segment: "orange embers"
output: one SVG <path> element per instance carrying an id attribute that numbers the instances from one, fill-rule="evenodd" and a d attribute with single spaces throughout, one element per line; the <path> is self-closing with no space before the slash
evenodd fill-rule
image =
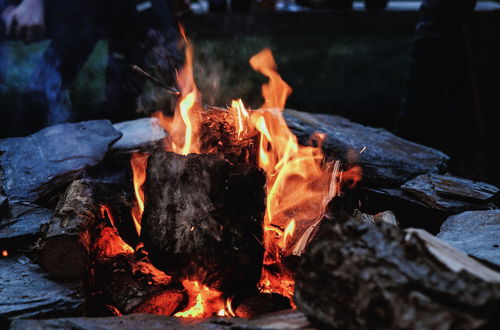
<path id="1" fill-rule="evenodd" d="M 1 254 L 3 258 L 4 257 L 7 257 L 9 255 L 7 250 L 3 250 Z"/>
<path id="2" fill-rule="evenodd" d="M 98 258 L 114 256 L 123 253 L 132 253 L 134 252 L 133 248 L 126 243 L 119 235 L 115 226 L 115 222 L 113 217 L 107 206 L 103 205 L 100 206 L 101 216 L 103 219 L 108 218 L 112 225 L 112 227 L 102 226 L 99 237 L 97 241 L 95 250 Z"/>
<path id="3" fill-rule="evenodd" d="M 204 285 L 197 281 L 184 280 L 182 283 L 189 296 L 189 303 L 185 310 L 177 313 L 173 316 L 178 317 L 210 317 L 215 315 L 220 316 L 225 316 L 224 307 L 225 307 L 223 299 L 221 297 L 222 293 L 214 289 L 212 289 Z"/>

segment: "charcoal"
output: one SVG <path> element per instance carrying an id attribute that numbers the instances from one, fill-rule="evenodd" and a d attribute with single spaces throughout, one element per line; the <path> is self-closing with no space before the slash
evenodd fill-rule
<path id="1" fill-rule="evenodd" d="M 371 224 L 359 224 L 354 220 L 335 219 L 335 221 L 324 221 L 320 227 L 317 235 L 309 245 L 298 269 L 296 279 L 295 302 L 300 310 L 312 319 L 326 326 L 341 329 L 462 329 L 495 328 L 500 320 L 500 273 L 471 258 L 423 230 L 417 229 L 402 230 L 396 226 L 387 223 Z"/>

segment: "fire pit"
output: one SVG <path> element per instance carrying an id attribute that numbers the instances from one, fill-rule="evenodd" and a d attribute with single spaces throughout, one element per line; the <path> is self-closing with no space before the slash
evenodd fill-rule
<path id="1" fill-rule="evenodd" d="M 18 320 L 12 323 L 12 328 L 72 326 L 116 328 L 122 323 L 131 328 L 174 327 L 305 328 L 325 325 L 338 328 L 446 328 L 454 326 L 461 328 L 493 327 L 499 320 L 495 312 L 500 306 L 500 279 L 498 253 L 479 262 L 420 229 L 401 229 L 414 224 L 435 233 L 447 216 L 464 211 L 497 208 L 498 188 L 488 185 L 437 173 L 445 168 L 447 156 L 438 151 L 400 139 L 385 131 L 367 128 L 336 116 L 314 115 L 283 109 L 291 88 L 279 77 L 271 52 L 267 48 L 250 59 L 251 67 L 270 79 L 261 89 L 265 102 L 260 109 L 247 109 L 241 100 L 234 100 L 228 109 L 203 105 L 192 74 L 192 52 L 188 43 L 186 64 L 179 74 L 180 97 L 172 117 L 157 112 L 152 118 L 111 126 L 106 120 L 50 127 L 26 138 L 0 140 L 3 193 L 0 200 L 2 216 L 6 219 L 0 228 L 0 247 L 3 252 L 2 267 L 25 278 L 16 284 L 8 284 L 7 296 L 12 302 L 0 301 L 0 315 L 8 325 L 14 319 L 86 316 L 109 318 Z M 81 139 L 62 141 L 66 148 L 54 147 L 53 135 L 76 131 Z M 488 224 L 499 225 L 499 211 L 491 211 Z M 30 294 L 16 300 L 23 284 Z M 37 294 L 34 290 L 46 296 L 47 303 L 37 303 Z M 30 143 L 40 144 L 37 153 L 31 153 Z M 163 317 L 142 315 L 119 316 L 137 313 L 157 314 Z M 27 253 L 43 270 L 19 253 Z M 29 283 L 43 277 L 36 289 Z M 3 269 L 0 274 L 4 284 L 8 280 Z M 83 150 L 74 150 L 81 142 Z"/>

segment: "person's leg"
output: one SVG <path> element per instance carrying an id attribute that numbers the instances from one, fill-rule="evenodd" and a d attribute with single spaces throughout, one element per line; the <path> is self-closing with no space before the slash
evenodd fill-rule
<path id="1" fill-rule="evenodd" d="M 424 0 L 420 10 L 420 17 L 416 30 L 411 52 L 409 71 L 409 78 L 407 84 L 407 92 L 402 102 L 397 125 L 397 133 L 405 137 L 422 142 L 431 142 L 421 138 L 423 131 L 435 133 L 443 128 L 445 119 L 445 99 L 457 71 L 457 67 L 460 63 L 460 46 L 463 35 L 463 24 L 475 7 L 476 0 L 466 0 L 462 1 L 450 0 Z M 428 134 L 432 140 L 432 134 Z"/>
<path id="2" fill-rule="evenodd" d="M 28 113 L 26 120 L 32 131 L 45 126 L 69 121 L 71 117 L 71 106 L 68 94 L 68 88 L 92 51 L 98 39 L 98 31 L 93 21 L 94 13 L 89 1 L 85 0 L 72 1 L 56 0 L 46 1 L 46 26 L 51 42 L 37 66 L 30 83 L 25 93 L 24 102 L 25 109 Z"/>

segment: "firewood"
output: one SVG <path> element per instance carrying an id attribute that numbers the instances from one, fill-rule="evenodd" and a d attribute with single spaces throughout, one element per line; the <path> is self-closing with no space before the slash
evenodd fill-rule
<path id="1" fill-rule="evenodd" d="M 272 293 L 259 293 L 259 294 L 249 297 L 245 299 L 236 307 L 235 312 L 237 317 L 248 318 L 252 318 L 270 313 L 279 311 L 284 310 L 291 309 L 290 300 L 287 298 L 278 294 Z"/>
<path id="2" fill-rule="evenodd" d="M 331 327 L 342 329 L 359 329 L 376 328 L 399 329 L 452 329 L 494 328 L 500 320 L 498 313 L 500 306 L 500 274 L 476 261 L 422 230 L 414 229 L 401 230 L 396 226 L 387 223 L 371 224 L 359 224 L 354 220 L 344 221 L 325 221 L 320 227 L 317 235 L 309 246 L 297 271 L 295 301 L 300 309 L 313 319 Z"/>
<path id="3" fill-rule="evenodd" d="M 161 315 L 171 315 L 185 306 L 187 298 L 183 291 L 172 286 L 172 278 L 154 267 L 145 256 L 141 258 L 131 253 L 123 253 L 108 258 L 100 259 L 93 268 L 93 277 L 91 285 L 93 293 L 91 296 L 93 301 L 92 306 L 97 310 L 102 309 L 104 305 L 109 305 L 118 309 L 121 314 L 138 313 L 145 313 Z"/>
<path id="4" fill-rule="evenodd" d="M 38 262 L 51 274 L 55 277 L 60 279 L 67 280 L 81 278 L 89 266 L 91 249 L 92 238 L 97 227 L 98 212 L 98 205 L 93 197 L 93 193 L 94 185 L 92 181 L 84 180 L 77 180 L 70 185 L 61 197 L 52 217 L 46 229 L 45 234 L 40 243 L 38 251 Z"/>
<path id="5" fill-rule="evenodd" d="M 265 174 L 251 164 L 232 164 L 214 155 L 191 154 L 184 156 L 169 152 L 159 151 L 149 157 L 145 190 L 145 209 L 142 220 L 142 240 L 154 265 L 170 274 L 199 281 L 210 287 L 226 292 L 255 285 L 259 278 L 263 255 L 262 238 L 262 224 L 265 207 Z"/>

